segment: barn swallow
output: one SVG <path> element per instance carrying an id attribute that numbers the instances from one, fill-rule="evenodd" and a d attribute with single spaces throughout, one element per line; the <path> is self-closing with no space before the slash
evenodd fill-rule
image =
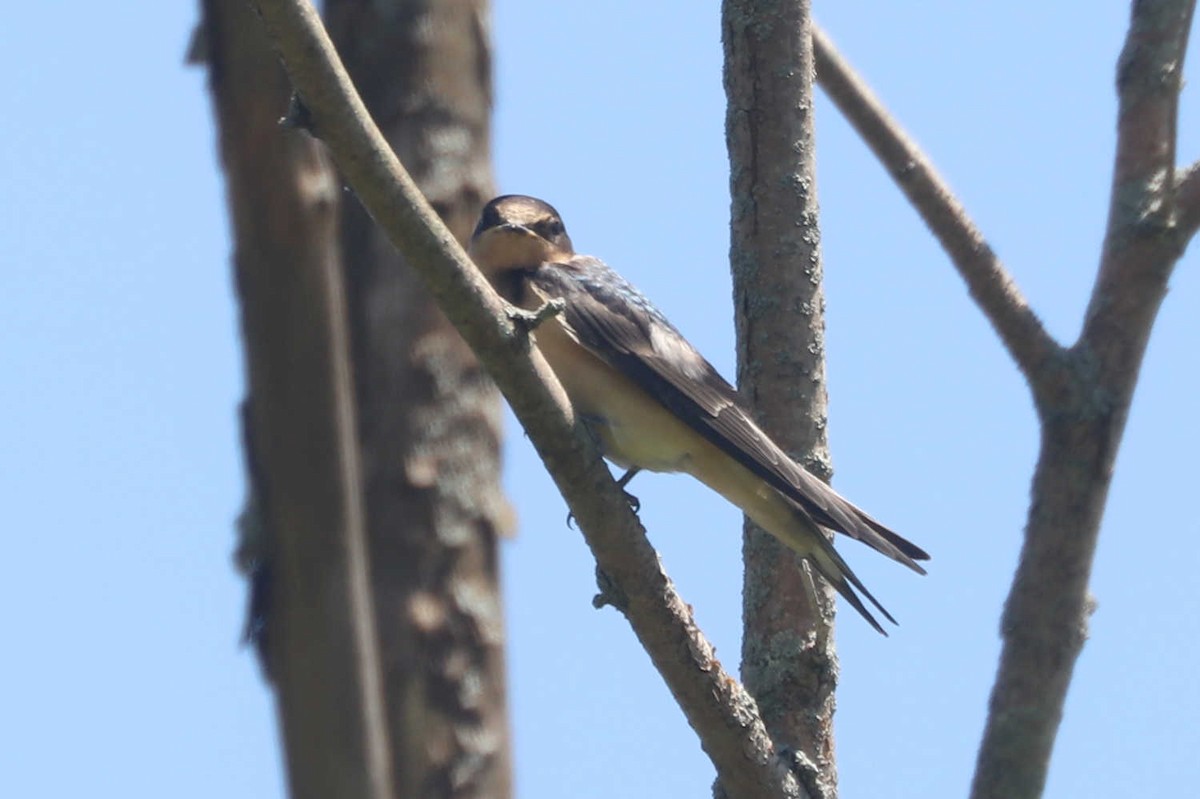
<path id="1" fill-rule="evenodd" d="M 856 588 L 894 625 L 895 620 L 861 582 L 833 546 L 822 527 L 845 534 L 922 574 L 926 571 L 914 561 L 929 559 L 928 554 L 868 515 L 794 461 L 753 421 L 738 393 L 638 290 L 596 257 L 576 254 L 560 216 L 549 203 L 527 196 L 505 194 L 487 203 L 470 242 L 470 255 L 495 288 L 510 304 L 531 311 L 554 299 L 562 300 L 563 309 L 534 330 L 536 343 L 563 386 L 577 414 L 608 460 L 629 471 L 619 481 L 622 486 L 639 470 L 688 473 L 741 509 L 745 515 L 808 561 L 878 632 L 887 634 L 856 593 Z"/>

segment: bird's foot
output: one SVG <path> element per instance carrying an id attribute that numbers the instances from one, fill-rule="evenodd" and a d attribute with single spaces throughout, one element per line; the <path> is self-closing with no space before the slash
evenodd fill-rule
<path id="1" fill-rule="evenodd" d="M 641 505 L 640 501 L 638 497 L 625 490 L 626 485 L 642 470 L 638 467 L 632 467 L 625 472 L 616 482 L 622 490 L 631 509 L 635 515 L 639 513 Z"/>
<path id="2" fill-rule="evenodd" d="M 641 503 L 639 498 L 628 492 L 622 491 L 629 506 L 631 511 L 636 515 L 640 512 Z M 575 518 L 573 512 L 569 512 L 566 519 L 567 526 L 571 529 L 574 529 Z"/>
<path id="3" fill-rule="evenodd" d="M 640 470 L 637 466 L 627 470 L 616 482 L 617 486 L 621 489 L 632 512 L 636 515 L 640 512 L 641 504 L 640 499 L 636 496 L 625 490 L 625 487 L 630 481 Z M 573 513 L 569 512 L 566 521 L 569 528 L 574 530 L 574 517 Z"/>
<path id="4" fill-rule="evenodd" d="M 560 298 L 554 298 L 547 301 L 538 308 L 532 311 L 528 311 L 511 305 L 507 310 L 507 314 L 516 327 L 527 335 L 549 319 L 562 313 L 565 308 L 565 301 Z"/>

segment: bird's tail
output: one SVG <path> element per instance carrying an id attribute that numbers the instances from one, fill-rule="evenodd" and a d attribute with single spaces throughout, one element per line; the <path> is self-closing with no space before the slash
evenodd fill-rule
<path id="1" fill-rule="evenodd" d="M 792 503 L 789 524 L 775 526 L 769 529 L 779 540 L 805 559 L 875 630 L 886 636 L 887 632 L 863 602 L 863 596 L 892 624 L 897 624 L 895 619 L 870 592 L 838 552 L 824 529 L 819 525 L 801 508 Z"/>
<path id="2" fill-rule="evenodd" d="M 817 531 L 816 537 L 820 539 L 819 549 L 804 554 L 808 561 L 823 578 L 879 633 L 887 637 L 887 632 L 867 608 L 855 590 L 856 588 L 891 624 L 897 624 L 896 620 L 869 591 L 823 534 Z"/>

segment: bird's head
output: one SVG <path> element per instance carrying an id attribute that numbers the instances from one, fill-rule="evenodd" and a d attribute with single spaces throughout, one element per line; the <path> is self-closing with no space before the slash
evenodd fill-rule
<path id="1" fill-rule="evenodd" d="M 573 246 L 560 216 L 552 206 L 542 200 L 522 195 L 503 195 L 492 200 L 485 206 L 471 239 L 469 250 L 471 257 L 488 277 L 494 279 L 504 272 L 534 267 L 542 263 L 566 259 L 574 254 Z"/>

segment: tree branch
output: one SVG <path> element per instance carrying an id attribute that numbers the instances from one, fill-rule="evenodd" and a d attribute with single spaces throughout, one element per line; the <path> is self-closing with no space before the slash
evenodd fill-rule
<path id="1" fill-rule="evenodd" d="M 1118 63 L 1117 87 L 1119 96 L 1118 131 L 1108 223 L 1100 269 L 1085 318 L 1079 346 L 1102 355 L 1102 381 L 1114 388 L 1123 384 L 1132 393 L 1131 374 L 1135 374 L 1154 318 L 1166 288 L 1166 274 L 1146 267 L 1156 264 L 1172 265 L 1186 244 L 1175 225 L 1175 159 L 1178 106 L 1183 64 L 1194 5 L 1186 0 L 1147 0 L 1134 3 L 1129 32 Z"/>
<path id="2" fill-rule="evenodd" d="M 1025 376 L 1033 383 L 1061 349 L 1048 334 L 1011 277 L 953 193 L 926 156 L 891 117 L 860 76 L 844 60 L 823 30 L 813 25 L 813 36 L 817 81 L 875 153 L 946 251 L 976 302 Z"/>
<path id="3" fill-rule="evenodd" d="M 1088 587 L 1101 522 L 1115 462 L 1152 325 L 1164 297 L 1168 279 L 1186 241 L 1176 224 L 1174 158 L 1181 69 L 1194 7 L 1190 0 L 1136 0 L 1118 71 L 1119 112 L 1118 135 L 1109 218 L 1100 267 L 1079 341 L 1065 355 L 1062 367 L 1034 385 L 1042 431 L 1041 446 L 1019 566 L 1005 606 L 1001 627 L 1004 643 L 972 786 L 971 799 L 1033 799 L 1041 795 L 1073 670 L 1087 635 L 1087 622 L 1093 606 Z"/>
<path id="4" fill-rule="evenodd" d="M 313 130 L 325 143 L 360 200 L 426 282 L 435 299 L 486 366 L 509 401 L 574 514 L 599 565 L 628 600 L 621 609 L 698 734 L 729 794 L 741 797 L 797 796 L 800 790 L 794 775 L 777 759 L 752 699 L 721 667 L 665 573 L 623 495 L 577 422 L 557 380 L 505 307 L 425 201 L 371 121 L 331 46 L 315 10 L 306 0 L 254 0 L 259 11 L 312 118 Z"/>
<path id="5" fill-rule="evenodd" d="M 1175 189 L 1175 200 L 1177 211 L 1177 227 L 1179 235 L 1186 241 L 1190 241 L 1200 227 L 1200 160 L 1185 168 L 1176 178 Z"/>

